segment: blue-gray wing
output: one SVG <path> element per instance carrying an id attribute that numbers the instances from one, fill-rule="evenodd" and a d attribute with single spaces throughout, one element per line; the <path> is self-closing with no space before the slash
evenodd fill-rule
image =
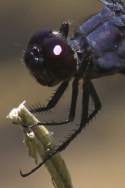
<path id="1" fill-rule="evenodd" d="M 81 34 L 88 35 L 90 33 L 105 22 L 109 20 L 115 15 L 121 15 L 125 14 L 125 7 L 123 2 L 119 0 L 99 0 L 103 3 L 103 7 L 101 11 L 97 14 L 93 16 L 81 25 L 80 26 L 77 31 L 78 32 L 83 33 Z M 117 23 L 117 20 L 116 21 Z"/>
<path id="2" fill-rule="evenodd" d="M 106 6 L 112 10 L 115 11 L 116 14 L 125 14 L 125 6 L 123 1 L 121 0 L 100 0 L 104 5 L 105 6 Z"/>
<path id="3" fill-rule="evenodd" d="M 102 0 L 103 4 L 104 2 L 104 6 L 103 8 L 99 13 L 88 20 L 80 26 L 78 32 L 79 32 L 84 35 L 87 40 L 88 43 L 92 53 L 93 63 L 101 69 L 103 70 L 116 71 L 122 70 L 125 65 L 125 9 L 124 4 L 120 1 L 116 0 L 114 4 L 111 0 L 110 1 Z"/>

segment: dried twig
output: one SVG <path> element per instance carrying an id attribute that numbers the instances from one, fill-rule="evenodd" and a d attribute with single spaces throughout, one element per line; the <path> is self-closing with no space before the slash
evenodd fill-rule
<path id="1" fill-rule="evenodd" d="M 19 107 L 12 110 L 7 117 L 7 118 L 11 119 L 14 124 L 21 125 L 21 126 L 23 129 L 25 137 L 25 142 L 28 147 L 29 153 L 29 155 L 33 158 L 34 158 L 36 164 L 38 164 L 38 156 L 39 158 L 39 155 L 42 160 L 47 156 L 54 146 L 55 144 L 54 139 L 49 131 L 43 126 L 31 126 L 39 122 L 37 118 L 32 114 L 31 114 L 25 106 L 25 102 L 23 102 L 23 103 L 19 105 Z M 66 166 L 63 159 L 61 158 L 60 154 L 57 154 L 54 156 L 49 160 L 45 163 L 46 166 L 51 175 L 53 184 L 57 188 L 73 188 L 71 181 L 71 179 Z"/>

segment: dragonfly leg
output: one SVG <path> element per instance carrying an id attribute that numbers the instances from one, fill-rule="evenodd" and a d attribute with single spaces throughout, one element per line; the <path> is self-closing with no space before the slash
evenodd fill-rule
<path id="1" fill-rule="evenodd" d="M 101 106 L 101 102 L 96 91 L 94 86 L 92 82 L 90 82 L 90 94 L 93 100 L 94 104 L 94 111 L 90 114 L 88 118 L 88 123 L 92 118 L 93 120 L 93 116 L 94 118 L 100 109 L 101 111 L 102 104 Z"/>
<path id="2" fill-rule="evenodd" d="M 64 93 L 67 87 L 68 87 L 68 83 L 70 82 L 66 81 L 62 83 L 57 89 L 57 90 L 48 103 L 47 106 L 43 107 L 37 107 L 39 108 L 33 107 L 31 107 L 30 112 L 34 114 L 37 113 L 42 113 L 40 112 L 48 111 L 54 107 L 55 107 L 56 103 L 57 104 L 61 97 Z"/>
<path id="3" fill-rule="evenodd" d="M 89 89 L 88 85 L 85 84 L 83 92 L 82 103 L 82 115 L 81 122 L 77 130 L 76 130 L 60 145 L 56 147 L 58 148 L 56 148 L 50 152 L 50 154 L 37 166 L 29 172 L 27 173 L 22 173 L 22 171 L 20 171 L 20 173 L 22 177 L 26 177 L 33 173 L 38 169 L 47 161 L 52 158 L 55 154 L 65 149 L 70 143 L 82 130 L 85 126 L 87 121 L 88 113 L 89 96 Z"/>
<path id="4" fill-rule="evenodd" d="M 68 119 L 60 122 L 48 122 L 42 123 L 44 122 L 40 122 L 36 125 L 44 125 L 49 126 L 62 125 L 67 124 L 73 121 L 75 117 L 76 107 L 77 100 L 78 94 L 78 80 L 79 79 L 75 78 L 72 84 L 72 94 L 70 108 Z"/>
<path id="5" fill-rule="evenodd" d="M 76 138 L 78 134 L 80 134 L 83 129 L 86 125 L 97 113 L 101 107 L 101 104 L 97 94 L 93 85 L 90 80 L 88 82 L 83 84 L 83 88 L 82 103 L 82 110 L 81 121 L 79 127 L 75 130 L 73 132 L 63 143 L 53 150 L 50 153 L 47 158 L 46 158 L 37 166 L 27 173 L 24 173 L 20 172 L 20 173 L 22 177 L 26 177 L 33 173 L 43 165 L 47 161 L 53 157 L 53 156 L 59 152 L 63 151 L 71 142 L 75 138 Z M 88 116 L 89 106 L 89 99 L 90 95 L 94 101 L 95 108 L 93 112 L 89 115 Z"/>

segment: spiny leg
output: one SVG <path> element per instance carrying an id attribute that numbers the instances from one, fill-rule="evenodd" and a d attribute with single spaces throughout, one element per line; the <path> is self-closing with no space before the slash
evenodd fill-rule
<path id="1" fill-rule="evenodd" d="M 61 125 L 69 123 L 73 121 L 74 119 L 76 106 L 76 102 L 78 93 L 78 85 L 77 80 L 74 80 L 73 85 L 72 96 L 73 94 L 72 98 L 70 112 L 68 120 L 63 122 L 58 122 L 58 123 L 56 122 L 43 124 L 46 125 L 52 125 L 50 126 L 54 125 L 52 126 L 57 125 Z M 95 116 L 101 108 L 102 107 L 101 102 L 96 91 L 94 86 L 92 82 L 90 80 L 89 85 L 89 94 L 92 98 L 94 103 L 94 111 L 90 114 L 89 115 L 87 121 L 88 122 L 95 117 Z M 74 105 L 74 109 L 73 107 Z"/>
<path id="2" fill-rule="evenodd" d="M 76 109 L 76 105 L 78 94 L 78 80 L 76 77 L 73 81 L 72 86 L 72 94 L 70 108 L 68 119 L 64 121 L 60 122 L 47 122 L 43 123 L 41 122 L 36 125 L 45 125 L 49 126 L 62 125 L 67 124 L 73 121 L 75 116 Z"/>
<path id="3" fill-rule="evenodd" d="M 90 87 L 89 85 L 90 89 L 90 94 L 93 100 L 94 104 L 94 110 L 89 116 L 87 121 L 89 122 L 94 116 L 95 118 L 95 116 L 101 108 L 102 107 L 101 102 L 96 91 L 94 86 L 92 82 L 90 82 Z"/>
<path id="4" fill-rule="evenodd" d="M 82 103 L 82 110 L 81 121 L 79 126 L 78 129 L 73 132 L 68 139 L 67 139 L 59 146 L 50 153 L 47 158 L 42 161 L 38 166 L 33 169 L 28 173 L 23 174 L 20 170 L 21 177 L 25 177 L 31 174 L 41 167 L 44 163 L 53 157 L 56 153 L 60 152 L 65 149 L 76 136 L 81 133 L 82 130 L 86 125 L 89 121 L 90 120 L 93 118 L 101 107 L 101 104 L 97 94 L 93 85 L 90 80 L 89 82 L 88 80 L 88 82 L 83 84 L 83 88 Z M 91 96 L 94 101 L 95 109 L 90 115 L 90 116 L 88 115 L 89 105 L 89 100 L 90 94 Z"/>
<path id="5" fill-rule="evenodd" d="M 57 104 L 61 97 L 64 93 L 68 85 L 69 81 L 66 81 L 62 83 L 57 89 L 56 94 L 55 92 L 54 97 L 53 95 L 50 101 L 49 101 L 46 107 L 32 108 L 31 108 L 30 112 L 34 114 L 37 113 L 44 112 L 42 111 L 47 111 L 51 109 Z"/>
<path id="6" fill-rule="evenodd" d="M 77 130 L 76 130 L 71 134 L 69 138 L 65 140 L 62 144 L 52 151 L 40 164 L 29 172 L 24 174 L 24 173 L 21 172 L 23 171 L 20 171 L 21 176 L 24 177 L 25 177 L 31 174 L 37 170 L 39 168 L 47 161 L 51 158 L 57 153 L 65 149 L 70 143 L 82 130 L 86 125 L 87 120 L 88 116 L 88 112 L 89 96 L 89 83 L 85 83 L 83 86 L 82 104 L 82 115 L 81 122 Z"/>

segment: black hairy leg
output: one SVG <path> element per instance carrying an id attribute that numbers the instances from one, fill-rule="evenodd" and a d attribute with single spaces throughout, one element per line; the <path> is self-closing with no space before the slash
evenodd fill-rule
<path id="1" fill-rule="evenodd" d="M 68 87 L 68 83 L 70 82 L 66 81 L 60 84 L 62 85 L 59 86 L 54 94 L 48 103 L 46 107 L 37 107 L 39 108 L 32 107 L 30 110 L 31 113 L 35 114 L 36 113 L 40 113 L 46 111 L 48 111 L 54 107 L 55 107 L 55 106 L 58 102 L 64 93 L 67 87 Z"/>
<path id="2" fill-rule="evenodd" d="M 100 109 L 101 108 L 101 104 L 99 98 L 98 100 L 98 95 L 97 95 L 94 87 L 91 81 L 87 81 L 87 82 L 83 84 L 83 88 L 82 101 L 82 108 L 81 121 L 79 127 L 75 130 L 73 132 L 62 144 L 58 146 L 48 154 L 47 158 L 46 158 L 36 167 L 29 172 L 24 174 L 21 171 L 20 173 L 22 177 L 25 177 L 31 174 L 41 167 L 44 163 L 54 156 L 55 154 L 64 150 L 77 135 L 81 133 L 82 130 L 86 125 L 97 113 Z M 91 96 L 94 102 L 95 109 L 94 110 L 90 115 L 88 115 L 89 105 L 89 97 Z M 96 102 L 99 102 L 100 104 L 100 105 L 96 105 Z"/>
<path id="3" fill-rule="evenodd" d="M 99 110 L 101 110 L 102 104 L 101 106 L 101 102 L 98 95 L 92 82 L 88 83 L 91 84 L 89 86 L 90 92 L 90 96 L 91 96 L 94 103 L 94 108 L 93 112 L 89 115 L 87 122 L 88 120 L 88 122 L 95 117 Z"/>
<path id="4" fill-rule="evenodd" d="M 40 122 L 36 125 L 42 125 L 51 126 L 62 125 L 67 124 L 73 121 L 75 117 L 76 107 L 77 100 L 78 94 L 78 80 L 76 77 L 73 81 L 72 86 L 72 94 L 70 108 L 68 119 L 64 121 L 58 122 Z"/>

